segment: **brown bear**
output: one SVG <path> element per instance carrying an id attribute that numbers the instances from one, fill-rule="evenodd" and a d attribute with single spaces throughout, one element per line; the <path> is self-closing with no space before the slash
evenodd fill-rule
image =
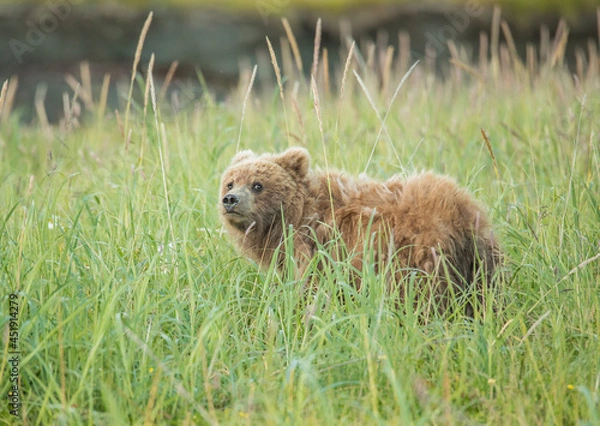
<path id="1" fill-rule="evenodd" d="M 367 261 L 372 263 L 376 273 L 387 273 L 391 287 L 397 288 L 405 277 L 415 272 L 424 277 L 422 292 L 435 301 L 439 310 L 444 311 L 449 290 L 459 294 L 475 290 L 480 301 L 483 285 L 491 285 L 500 255 L 485 212 L 472 196 L 449 178 L 431 173 L 417 174 L 405 180 L 396 175 L 383 182 L 364 177 L 353 178 L 339 171 L 311 170 L 309 153 L 304 148 L 291 148 L 280 154 L 257 154 L 247 150 L 238 153 L 222 176 L 219 208 L 224 227 L 242 253 L 266 267 L 274 260 L 280 269 L 286 265 L 286 250 L 291 244 L 283 242 L 286 235 L 291 235 L 297 273 L 301 276 L 317 252 L 325 247 L 334 247 L 328 259 L 347 260 L 356 272 L 352 279 L 355 286 L 361 287 L 360 272 Z M 317 267 L 323 267 L 321 259 Z"/>

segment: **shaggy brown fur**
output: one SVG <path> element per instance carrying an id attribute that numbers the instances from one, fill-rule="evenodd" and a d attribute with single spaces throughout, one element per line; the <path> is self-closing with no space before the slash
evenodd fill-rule
<path id="1" fill-rule="evenodd" d="M 362 269 L 367 243 L 369 261 L 374 262 L 375 269 L 392 275 L 394 284 L 398 284 L 409 270 L 433 277 L 433 285 L 423 290 L 436 301 L 443 312 L 449 282 L 457 290 L 462 291 L 480 286 L 482 281 L 490 283 L 499 259 L 499 251 L 492 235 L 486 214 L 467 192 L 456 185 L 451 179 L 430 173 L 418 174 L 404 181 L 395 175 L 383 183 L 364 177 L 354 179 L 340 172 L 315 171 L 310 169 L 310 156 L 304 148 L 291 148 L 281 154 L 257 155 L 250 151 L 243 151 L 236 155 L 222 177 L 220 212 L 226 230 L 242 253 L 264 266 L 270 264 L 275 253 L 279 248 L 278 267 L 284 266 L 283 230 L 291 226 L 293 230 L 294 256 L 299 273 L 303 272 L 319 247 L 325 246 L 340 235 L 346 250 L 333 249 L 333 259 L 348 257 L 357 271 Z M 355 285 L 360 287 L 360 280 L 355 276 Z"/>

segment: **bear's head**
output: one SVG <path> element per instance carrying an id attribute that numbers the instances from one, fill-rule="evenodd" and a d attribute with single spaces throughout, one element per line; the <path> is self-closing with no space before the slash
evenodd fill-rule
<path id="1" fill-rule="evenodd" d="M 291 148 L 280 154 L 266 154 L 258 155 L 248 150 L 239 152 L 225 171 L 221 179 L 219 210 L 223 222 L 228 232 L 241 232 L 246 234 L 253 230 L 259 234 L 271 232 L 275 224 L 282 224 L 282 218 L 289 224 L 297 225 L 300 221 L 307 190 L 307 176 L 309 172 L 310 158 L 309 154 L 304 148 Z"/>

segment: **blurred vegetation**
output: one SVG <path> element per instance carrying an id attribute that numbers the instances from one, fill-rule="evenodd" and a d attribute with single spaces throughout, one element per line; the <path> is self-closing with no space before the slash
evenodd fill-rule
<path id="1" fill-rule="evenodd" d="M 254 10 L 267 13 L 281 13 L 294 8 L 337 11 L 355 7 L 377 5 L 407 5 L 416 4 L 435 9 L 443 6 L 470 3 L 488 6 L 497 5 L 507 12 L 535 15 L 553 13 L 567 16 L 587 11 L 592 11 L 600 6 L 599 0 L 573 0 L 569 1 L 557 0 L 453 0 L 432 1 L 398 0 L 330 0 L 326 1 L 316 0 L 255 0 L 251 1 L 241 0 L 127 0 L 116 2 L 112 0 L 77 0 L 77 4 L 83 3 L 99 5 L 128 5 L 139 8 L 190 7 L 213 7 L 245 11 Z M 0 0 L 0 4 L 23 4 L 17 0 Z M 44 3 L 48 0 L 33 0 L 32 3 Z"/>

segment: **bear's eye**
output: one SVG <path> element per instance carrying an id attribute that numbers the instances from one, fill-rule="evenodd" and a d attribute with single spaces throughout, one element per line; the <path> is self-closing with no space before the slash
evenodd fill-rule
<path id="1" fill-rule="evenodd" d="M 263 188 L 262 184 L 258 183 L 254 183 L 252 186 L 252 190 L 257 193 L 260 193 L 263 189 Z"/>
<path id="2" fill-rule="evenodd" d="M 232 190 L 233 188 L 233 184 L 232 182 L 227 184 L 227 188 L 228 190 Z"/>

